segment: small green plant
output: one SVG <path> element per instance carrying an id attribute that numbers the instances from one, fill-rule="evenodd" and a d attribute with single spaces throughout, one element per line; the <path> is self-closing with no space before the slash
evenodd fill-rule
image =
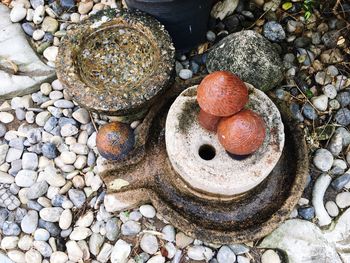
<path id="1" fill-rule="evenodd" d="M 304 16 L 307 21 L 311 16 L 313 12 L 314 2 L 314 0 L 304 0 L 303 4 L 303 8 L 305 12 Z"/>

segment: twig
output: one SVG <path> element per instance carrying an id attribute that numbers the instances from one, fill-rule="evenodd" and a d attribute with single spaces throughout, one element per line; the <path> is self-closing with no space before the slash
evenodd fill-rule
<path id="1" fill-rule="evenodd" d="M 90 118 L 94 127 L 96 132 L 98 131 L 96 124 L 92 115 L 90 111 L 88 111 L 90 116 Z"/>

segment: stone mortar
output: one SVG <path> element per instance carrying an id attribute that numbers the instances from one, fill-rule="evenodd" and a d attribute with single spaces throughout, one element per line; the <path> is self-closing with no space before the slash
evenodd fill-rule
<path id="1" fill-rule="evenodd" d="M 76 102 L 87 109 L 102 112 L 106 114 L 121 116 L 135 115 L 146 110 L 164 93 L 172 79 L 173 75 L 175 50 L 169 35 L 162 25 L 153 18 L 140 12 L 133 12 L 126 10 L 110 9 L 101 11 L 68 31 L 59 48 L 56 64 L 58 77 L 63 84 L 67 86 L 68 91 Z"/>
<path id="2" fill-rule="evenodd" d="M 261 91 L 246 83 L 249 90 L 249 102 L 246 107 L 258 113 L 264 120 L 266 124 L 266 136 L 263 145 L 254 153 L 248 156 L 242 157 L 238 156 L 236 157 L 226 152 L 219 142 L 216 133 L 207 131 L 206 129 L 202 128 L 197 119 L 199 108 L 196 98 L 197 85 L 187 89 L 179 95 L 171 107 L 168 114 L 166 124 L 166 142 L 167 152 L 172 165 L 175 170 L 187 184 L 191 188 L 196 191 L 202 192 L 222 198 L 227 198 L 243 194 L 255 187 L 267 177 L 275 166 L 281 155 L 284 144 L 284 129 L 280 114 L 274 103 Z"/>

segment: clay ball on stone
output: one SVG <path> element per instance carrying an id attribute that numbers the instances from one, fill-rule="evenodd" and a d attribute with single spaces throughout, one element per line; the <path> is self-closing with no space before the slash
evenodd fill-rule
<path id="1" fill-rule="evenodd" d="M 221 118 L 222 117 L 215 116 L 208 113 L 207 113 L 201 109 L 198 115 L 198 121 L 200 125 L 204 128 L 209 131 L 216 132 L 217 128 L 217 126 Z"/>
<path id="2" fill-rule="evenodd" d="M 247 109 L 240 112 L 230 117 L 225 118 L 221 119 L 218 125 L 217 132 L 219 141 L 226 151 L 232 154 L 237 155 L 248 155 L 254 152 L 262 145 L 265 138 L 266 132 L 266 128 L 264 120 L 256 113 L 252 111 Z"/>
<path id="3" fill-rule="evenodd" d="M 97 134 L 96 141 L 97 148 L 100 154 L 105 158 L 109 160 L 120 160 L 124 159 L 133 148 L 135 142 L 134 133 L 128 124 L 117 122 L 112 122 L 102 126 L 99 130 Z"/>
<path id="4" fill-rule="evenodd" d="M 229 72 L 225 71 L 216 71 L 206 76 L 203 80 L 198 87 L 197 92 L 197 100 L 200 107 L 203 111 L 212 115 L 217 116 L 225 117 L 230 116 L 242 110 L 246 103 L 248 102 L 249 96 L 247 87 L 241 79 L 235 75 Z"/>

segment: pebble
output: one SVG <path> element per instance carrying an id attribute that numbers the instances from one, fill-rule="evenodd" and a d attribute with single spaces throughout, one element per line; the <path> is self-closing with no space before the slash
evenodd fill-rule
<path id="1" fill-rule="evenodd" d="M 310 220 L 314 218 L 315 216 L 315 211 L 314 207 L 303 207 L 298 209 L 298 212 L 301 217 L 306 220 Z"/>
<path id="2" fill-rule="evenodd" d="M 315 154 L 313 160 L 314 165 L 320 170 L 326 172 L 331 169 L 334 159 L 332 154 L 326 149 L 318 149 Z"/>
<path id="3" fill-rule="evenodd" d="M 55 144 L 51 143 L 47 143 L 43 144 L 42 148 L 42 152 L 43 156 L 47 157 L 49 159 L 53 159 L 57 157 L 57 149 Z"/>
<path id="4" fill-rule="evenodd" d="M 39 5 L 41 6 L 36 7 L 34 11 L 33 18 L 33 22 L 38 25 L 38 24 L 42 23 L 42 22 L 44 18 L 45 13 L 45 9 L 44 5 Z"/>
<path id="5" fill-rule="evenodd" d="M 83 252 L 79 246 L 76 241 L 70 240 L 66 243 L 66 246 L 69 260 L 70 260 L 74 262 L 82 261 L 83 256 Z"/>
<path id="6" fill-rule="evenodd" d="M 234 263 L 236 260 L 236 255 L 234 253 L 228 246 L 224 245 L 219 250 L 217 254 L 217 259 L 218 263 Z"/>
<path id="7" fill-rule="evenodd" d="M 105 226 L 106 234 L 107 239 L 111 241 L 115 241 L 117 238 L 119 234 L 118 219 L 116 218 L 110 218 L 112 219 L 108 219 Z"/>
<path id="8" fill-rule="evenodd" d="M 177 233 L 175 238 L 177 247 L 181 248 L 182 249 L 186 247 L 192 243 L 194 241 L 193 238 L 190 237 L 186 235 L 182 232 L 178 232 L 180 233 Z"/>
<path id="9" fill-rule="evenodd" d="M 56 32 L 58 28 L 59 24 L 57 20 L 49 16 L 46 16 L 43 21 L 42 24 L 42 30 L 46 32 L 52 33 L 52 34 Z"/>
<path id="10" fill-rule="evenodd" d="M 328 97 L 325 95 L 319 95 L 321 96 L 313 97 L 311 100 L 311 101 L 316 109 L 320 110 L 321 111 L 326 111 L 328 106 Z"/>
<path id="11" fill-rule="evenodd" d="M 337 122 L 338 123 L 343 126 L 348 126 L 350 123 L 350 110 L 346 108 L 342 108 L 338 110 L 335 115 L 335 119 Z"/>
<path id="12" fill-rule="evenodd" d="M 14 119 L 14 117 L 11 113 L 5 112 L 0 112 L 0 121 L 5 124 L 11 123 Z"/>
<path id="13" fill-rule="evenodd" d="M 179 77 L 184 80 L 188 80 L 188 79 L 192 78 L 193 74 L 193 72 L 191 70 L 187 69 L 181 69 L 179 73 Z"/>
<path id="14" fill-rule="evenodd" d="M 92 9 L 93 5 L 93 1 L 87 1 L 85 2 L 80 2 L 78 6 L 78 12 L 82 15 L 86 14 Z"/>
<path id="15" fill-rule="evenodd" d="M 334 217 L 338 216 L 339 212 L 339 211 L 338 207 L 334 201 L 327 201 L 325 205 L 325 207 L 327 211 L 330 216 Z"/>
<path id="16" fill-rule="evenodd" d="M 50 263 L 64 263 L 68 262 L 68 255 L 65 253 L 61 251 L 56 251 L 52 253 L 50 257 Z"/>
<path id="17" fill-rule="evenodd" d="M 0 124 L 0 137 L 2 137 L 6 134 L 6 130 L 7 132 L 6 126 L 1 123 Z"/>
<path id="18" fill-rule="evenodd" d="M 213 256 L 213 252 L 212 250 L 208 248 L 203 246 L 197 245 L 198 246 L 193 246 L 188 248 L 187 254 L 190 259 L 197 260 L 204 260 L 209 261 Z"/>
<path id="19" fill-rule="evenodd" d="M 19 171 L 15 178 L 15 181 L 18 186 L 23 187 L 29 187 L 33 185 L 36 181 L 37 177 L 37 172 L 29 170 L 23 170 Z"/>
<path id="20" fill-rule="evenodd" d="M 86 197 L 83 191 L 75 189 L 70 189 L 68 192 L 69 197 L 70 199 L 77 208 L 81 208 L 85 202 L 86 201 Z"/>
<path id="21" fill-rule="evenodd" d="M 23 232 L 27 234 L 32 234 L 36 230 L 38 223 L 38 215 L 37 211 L 31 210 L 23 217 L 23 218 L 21 222 L 21 227 Z"/>
<path id="22" fill-rule="evenodd" d="M 15 236 L 5 236 L 7 237 L 3 237 L 3 239 L 1 241 L 1 245 L 0 245 L 2 249 L 7 250 L 16 248 L 19 240 L 19 238 Z"/>
<path id="23" fill-rule="evenodd" d="M 282 26 L 278 23 L 274 21 L 266 22 L 263 28 L 263 33 L 266 38 L 274 42 L 279 42 L 285 39 L 286 35 L 284 30 Z"/>
<path id="24" fill-rule="evenodd" d="M 99 254 L 100 250 L 101 247 L 104 242 L 104 236 L 98 233 L 92 233 L 89 240 L 89 249 L 91 253 L 95 256 Z"/>
<path id="25" fill-rule="evenodd" d="M 50 257 L 52 253 L 52 249 L 48 243 L 44 241 L 35 241 L 37 240 L 33 241 L 33 245 L 36 250 L 38 250 L 43 257 L 46 258 Z"/>
<path id="26" fill-rule="evenodd" d="M 170 242 L 174 242 L 175 240 L 175 228 L 171 225 L 166 225 L 162 230 L 162 232 L 164 235 L 163 239 Z"/>
<path id="27" fill-rule="evenodd" d="M 23 6 L 19 5 L 15 5 L 11 11 L 10 14 L 10 18 L 13 23 L 14 23 L 18 22 L 22 20 L 26 17 L 27 11 Z"/>
<path id="28" fill-rule="evenodd" d="M 165 262 L 165 258 L 161 255 L 158 255 L 154 256 L 147 261 L 147 263 L 163 263 Z"/>
<path id="29" fill-rule="evenodd" d="M 331 81 L 331 80 L 330 76 L 325 73 L 327 72 L 322 71 L 318 71 L 320 72 L 317 72 L 315 76 L 315 80 L 318 84 L 323 85 L 329 84 Z"/>
<path id="30" fill-rule="evenodd" d="M 350 192 L 344 192 L 337 194 L 336 199 L 336 203 L 338 206 L 338 207 L 342 209 L 347 207 L 350 206 Z"/>
<path id="31" fill-rule="evenodd" d="M 157 238 L 153 235 L 149 234 L 145 234 L 141 239 L 140 244 L 141 249 L 145 252 L 152 255 L 153 254 L 155 254 L 158 250 L 159 246 Z"/>
<path id="32" fill-rule="evenodd" d="M 261 258 L 261 263 L 281 263 L 281 261 L 279 255 L 273 250 L 268 250 L 264 252 Z"/>
<path id="33" fill-rule="evenodd" d="M 337 90 L 336 89 L 332 84 L 329 84 L 323 87 L 323 92 L 328 98 L 332 99 L 336 98 L 337 94 Z"/>
<path id="34" fill-rule="evenodd" d="M 153 206 L 149 205 L 142 205 L 140 208 L 140 212 L 143 216 L 147 218 L 151 218 L 155 217 L 156 213 L 156 211 Z"/>
<path id="35" fill-rule="evenodd" d="M 75 224 L 78 226 L 83 227 L 90 227 L 94 219 L 94 215 L 92 211 L 90 211 L 88 212 L 82 216 L 80 217 L 79 218 Z"/>
<path id="36" fill-rule="evenodd" d="M 90 117 L 89 113 L 86 109 L 82 108 L 79 108 L 79 109 L 73 112 L 72 115 L 73 118 L 82 124 L 86 124 L 90 122 Z"/>
<path id="37" fill-rule="evenodd" d="M 115 244 L 111 252 L 111 262 L 118 262 L 122 263 L 127 262 L 127 260 L 131 252 L 131 245 L 123 240 L 121 239 L 119 239 Z"/>
<path id="38" fill-rule="evenodd" d="M 302 110 L 305 117 L 311 120 L 313 120 L 317 119 L 318 116 L 317 113 L 313 107 L 308 103 L 306 103 L 303 107 L 303 109 Z"/>
<path id="39" fill-rule="evenodd" d="M 47 230 L 42 228 L 39 228 L 35 230 L 34 235 L 34 239 L 38 241 L 45 241 L 49 240 L 50 236 L 50 234 Z"/>
<path id="40" fill-rule="evenodd" d="M 348 173 L 346 173 L 341 176 L 340 176 L 334 180 L 333 181 L 331 184 L 331 185 L 335 190 L 340 191 L 349 181 L 350 183 L 350 174 Z"/>
<path id="41" fill-rule="evenodd" d="M 33 153 L 29 153 L 27 152 L 23 154 L 22 159 L 22 167 L 23 169 L 32 170 L 36 170 L 38 166 L 38 158 L 37 154 Z"/>
<path id="42" fill-rule="evenodd" d="M 63 99 L 55 101 L 54 106 L 58 108 L 73 108 L 74 106 L 73 102 L 72 102 L 68 100 Z"/>
<path id="43" fill-rule="evenodd" d="M 68 229 L 71 226 L 73 217 L 72 213 L 70 209 L 65 209 L 60 216 L 59 221 L 59 227 L 64 230 Z"/>
<path id="44" fill-rule="evenodd" d="M 21 230 L 19 226 L 15 223 L 13 222 L 5 221 L 2 226 L 2 231 L 3 235 L 8 236 L 18 236 L 20 234 Z"/>
<path id="45" fill-rule="evenodd" d="M 127 236 L 131 235 L 135 235 L 139 233 L 141 231 L 141 227 L 140 223 L 130 220 L 121 225 L 121 230 L 122 234 Z"/>
<path id="46" fill-rule="evenodd" d="M 42 261 L 42 257 L 40 253 L 36 250 L 32 248 L 33 249 L 31 249 L 25 253 L 25 258 L 26 262 L 37 263 L 41 263 Z"/>
<path id="47" fill-rule="evenodd" d="M 51 47 L 46 48 L 43 53 L 44 57 L 50 62 L 55 62 L 58 52 L 58 47 L 54 46 L 49 46 Z M 54 105 L 56 106 L 55 103 Z"/>
<path id="48" fill-rule="evenodd" d="M 107 262 L 112 252 L 113 246 L 111 244 L 105 243 L 102 247 L 100 252 L 96 259 L 101 262 L 103 263 Z"/>
<path id="49" fill-rule="evenodd" d="M 91 230 L 89 228 L 81 227 L 75 227 L 71 233 L 69 237 L 70 237 L 70 240 L 74 240 L 78 241 L 79 240 L 83 240 L 85 239 L 92 234 Z"/>
<path id="50" fill-rule="evenodd" d="M 61 132 L 60 130 L 61 136 L 66 137 L 73 136 L 79 133 L 79 131 L 77 127 L 69 123 L 67 124 L 66 124 L 61 127 Z"/>
<path id="51" fill-rule="evenodd" d="M 20 248 L 20 249 L 25 251 L 29 250 L 32 246 L 33 238 L 29 235 L 22 235 L 19 240 L 18 243 L 18 248 Z"/>
<path id="52" fill-rule="evenodd" d="M 13 261 L 17 263 L 20 263 L 25 262 L 25 256 L 23 252 L 18 250 L 12 250 L 7 252 L 7 256 Z"/>
<path id="53" fill-rule="evenodd" d="M 43 208 L 39 213 L 41 218 L 46 221 L 51 222 L 58 222 L 60 218 L 60 216 L 63 211 L 63 209 L 59 207 L 46 207 L 48 208 Z"/>
<path id="54" fill-rule="evenodd" d="M 30 36 L 34 36 L 33 35 L 35 29 L 33 25 L 31 24 L 33 23 L 26 22 L 22 24 L 22 28 L 25 33 Z"/>
<path id="55" fill-rule="evenodd" d="M 38 29 L 34 31 L 32 35 L 33 39 L 37 41 L 41 40 L 44 36 L 45 34 L 46 33 L 42 30 Z"/>

